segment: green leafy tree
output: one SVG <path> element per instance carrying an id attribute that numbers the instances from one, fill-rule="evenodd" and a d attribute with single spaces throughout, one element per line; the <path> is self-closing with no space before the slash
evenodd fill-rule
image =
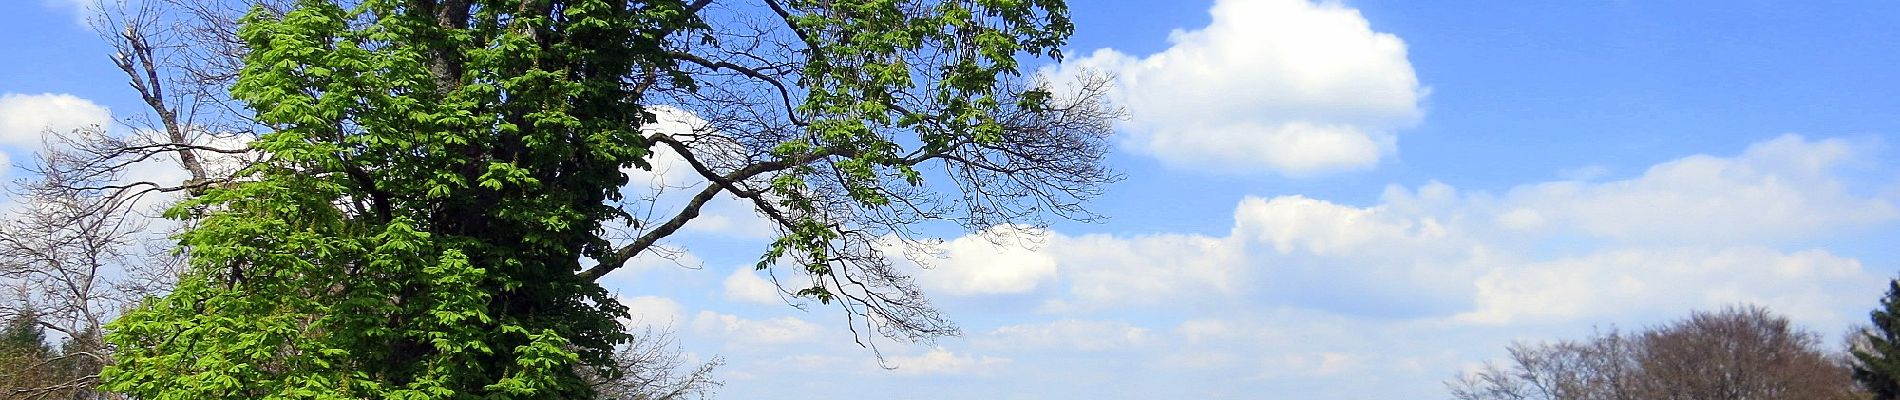
<path id="1" fill-rule="evenodd" d="M 266 131 L 251 146 L 266 158 L 221 184 L 204 183 L 170 214 L 194 224 L 177 237 L 190 266 L 171 293 L 147 302 L 109 325 L 107 340 L 117 350 L 103 387 L 139 398 L 584 398 L 597 395 L 588 382 L 622 376 L 612 351 L 632 339 L 617 322 L 627 311 L 594 281 L 657 247 L 721 194 L 743 200 L 778 229 L 758 267 L 786 267 L 810 281 L 788 292 L 841 308 L 863 326 L 895 339 L 925 339 L 958 332 L 880 252 L 892 239 L 909 240 L 912 224 L 943 219 L 973 230 L 999 224 L 1038 223 L 1045 213 L 1082 220 L 1094 217 L 1079 205 L 1116 176 L 1100 167 L 1112 111 L 1101 106 L 1102 79 L 1055 86 L 1019 76 L 1019 56 L 1054 56 L 1072 29 L 1061 0 L 758 0 L 753 2 L 586 0 L 303 0 L 282 8 L 254 7 L 236 31 L 244 56 L 231 91 Z M 626 170 L 649 167 L 663 147 L 708 183 L 668 214 L 630 213 Z M 649 129 L 658 118 L 686 112 L 704 120 L 688 132 Z"/>
<path id="2" fill-rule="evenodd" d="M 1854 359 L 1853 378 L 1878 398 L 1883 400 L 1900 398 L 1900 280 L 1891 280 L 1888 291 L 1882 299 L 1881 307 L 1869 313 L 1873 325 L 1860 333 L 1865 345 L 1850 349 Z"/>

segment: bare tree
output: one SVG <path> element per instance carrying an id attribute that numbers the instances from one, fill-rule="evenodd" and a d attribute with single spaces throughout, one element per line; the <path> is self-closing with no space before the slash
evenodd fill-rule
<path id="1" fill-rule="evenodd" d="M 1852 387 L 1851 373 L 1829 359 L 1828 353 L 1820 349 L 1819 335 L 1792 327 L 1788 319 L 1774 315 L 1764 308 L 1750 306 L 1728 308 L 1718 312 L 1696 312 L 1687 319 L 1643 334 L 1642 368 L 1648 377 L 1646 391 L 1649 398 L 1664 399 L 1826 399 L 1841 396 Z"/>
<path id="2" fill-rule="evenodd" d="M 1509 367 L 1489 364 L 1478 372 L 1459 377 L 1449 384 L 1455 399 L 1470 400 L 1620 400 L 1639 399 L 1635 390 L 1640 380 L 1637 353 L 1631 337 L 1612 329 L 1607 332 L 1601 332 L 1584 341 L 1563 341 L 1541 344 L 1516 343 L 1509 346 Z"/>
<path id="3" fill-rule="evenodd" d="M 14 387 L 7 390 L 24 398 L 57 393 L 82 393 L 86 399 L 100 396 L 90 391 L 97 379 L 98 367 L 110 362 L 109 351 L 102 346 L 104 323 L 144 297 L 168 289 L 175 260 L 141 234 L 146 226 L 145 218 L 130 214 L 133 197 L 74 190 L 69 185 L 94 185 L 111 175 L 85 179 L 52 173 L 16 186 L 16 211 L 0 220 L 0 281 L 21 298 L 0 306 L 0 315 L 13 316 L 34 315 L 41 326 L 65 340 L 60 356 L 34 368 L 48 370 L 75 366 L 71 379 L 42 387 Z M 58 163 L 56 152 L 46 152 L 40 164 Z"/>
<path id="4" fill-rule="evenodd" d="M 613 358 L 621 375 L 617 377 L 599 376 L 596 370 L 583 368 L 579 370 L 593 386 L 600 398 L 616 400 L 681 400 L 710 398 L 721 382 L 713 378 L 712 371 L 723 364 L 723 359 L 717 357 L 697 364 L 690 364 L 668 331 L 649 326 L 642 329 L 632 342 L 622 346 L 614 352 Z"/>
<path id="5" fill-rule="evenodd" d="M 0 316 L 38 315 L 42 325 L 63 342 L 60 356 L 35 368 L 58 371 L 71 379 L 45 386 L 5 388 L 13 396 L 32 398 L 48 397 L 104 398 L 110 395 L 93 391 L 100 369 L 111 362 L 111 351 L 102 340 L 106 322 L 146 297 L 167 292 L 180 264 L 167 240 L 169 221 L 153 230 L 158 214 L 179 198 L 224 181 L 257 156 L 243 146 L 252 135 L 240 114 L 231 110 L 220 91 L 219 57 L 203 57 L 203 50 L 231 49 L 216 42 L 193 42 L 206 35 L 200 27 L 228 26 L 223 21 L 194 22 L 195 10 L 181 7 L 189 0 L 158 0 L 138 2 L 95 2 L 92 26 L 115 51 L 109 58 L 148 110 L 123 117 L 118 124 L 47 133 L 44 146 L 29 169 L 33 175 L 10 186 L 16 206 L 11 214 L 0 217 L 0 282 L 22 298 L 0 305 Z M 191 216 L 178 214 L 177 221 L 190 224 Z"/>
<path id="6" fill-rule="evenodd" d="M 1795 327 L 1786 319 L 1757 306 L 1737 306 L 1714 312 L 1696 312 L 1686 319 L 1638 333 L 1626 334 L 1612 330 L 1581 341 L 1562 341 L 1546 344 L 1512 344 L 1508 366 L 1492 364 L 1477 372 L 1461 376 L 1447 383 L 1454 398 L 1462 400 L 1577 400 L 1666 399 L 1701 400 L 1724 399 L 1855 399 L 1865 395 L 1852 384 L 1849 371 L 1839 358 L 1821 349 L 1818 335 Z"/>

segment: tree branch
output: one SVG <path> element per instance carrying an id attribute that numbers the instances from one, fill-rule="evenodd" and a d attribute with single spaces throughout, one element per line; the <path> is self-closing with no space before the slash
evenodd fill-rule
<path id="1" fill-rule="evenodd" d="M 798 117 L 792 100 L 791 91 L 780 81 L 776 78 L 751 68 L 724 61 L 713 61 L 688 53 L 675 51 L 670 54 L 676 59 L 690 62 L 713 70 L 726 69 L 732 70 L 741 74 L 767 83 L 776 88 L 787 111 L 786 115 L 794 125 L 806 127 L 807 123 Z"/>
<path id="2" fill-rule="evenodd" d="M 830 148 L 786 159 L 754 163 L 727 174 L 719 174 L 693 154 L 692 149 L 682 142 L 664 133 L 656 133 L 649 136 L 650 141 L 666 144 L 678 153 L 704 178 L 712 182 L 692 197 L 680 212 L 628 244 L 616 249 L 613 253 L 599 261 L 597 265 L 579 273 L 586 279 L 595 280 L 620 267 L 663 238 L 671 235 L 700 214 L 700 209 L 722 191 L 728 191 L 743 197 L 756 198 L 756 194 L 739 187 L 737 183 L 766 173 L 779 171 L 830 157 L 851 156 L 854 152 L 840 148 Z"/>

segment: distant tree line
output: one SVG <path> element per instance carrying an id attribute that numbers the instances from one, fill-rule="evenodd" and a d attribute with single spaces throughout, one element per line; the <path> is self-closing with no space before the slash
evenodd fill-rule
<path id="1" fill-rule="evenodd" d="M 1579 340 L 1511 344 L 1507 359 L 1461 375 L 1447 382 L 1452 397 L 1459 400 L 1765 400 L 1900 399 L 1900 280 L 1894 280 L 1881 304 L 1870 316 L 1872 326 L 1854 329 L 1848 336 L 1844 352 L 1825 349 L 1820 335 L 1799 327 L 1764 307 L 1748 305 L 1727 307 L 1717 311 L 1696 311 L 1686 318 L 1644 330 L 1628 332 L 1613 328 Z"/>
<path id="2" fill-rule="evenodd" d="M 1627 332 L 1611 329 L 1581 340 L 1512 344 L 1505 364 L 1492 364 L 1447 383 L 1454 398 L 1461 400 L 1512 400 L 1763 399 L 1852 399 L 1864 397 L 1851 380 L 1850 368 L 1842 357 L 1832 357 L 1822 347 L 1819 335 L 1794 326 L 1787 319 L 1758 306 L 1736 306 L 1712 312 L 1696 312 L 1685 319 L 1643 331 Z"/>

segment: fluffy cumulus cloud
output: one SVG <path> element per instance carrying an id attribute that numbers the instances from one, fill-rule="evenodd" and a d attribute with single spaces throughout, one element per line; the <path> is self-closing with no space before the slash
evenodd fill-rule
<path id="1" fill-rule="evenodd" d="M 102 126 L 110 122 L 111 115 L 108 109 L 86 99 L 67 94 L 56 94 L 52 93 L 34 94 L 7 93 L 0 96 L 0 146 L 10 146 L 20 149 L 38 149 L 47 131 L 67 131 L 92 126 Z"/>
<path id="2" fill-rule="evenodd" d="M 980 252 L 984 273 L 999 276 L 1015 262 L 1037 275 L 1062 278 L 1014 280 L 1010 294 L 1044 287 L 1053 295 L 1042 310 L 1060 313 L 1085 313 L 1127 306 L 1154 305 L 1256 303 L 1372 318 L 1434 319 L 1467 324 L 1497 324 L 1520 320 L 1555 321 L 1634 315 L 1658 315 L 1741 302 L 1764 304 L 1808 322 L 1835 323 L 1850 317 L 1832 312 L 1859 302 L 1880 283 L 1856 260 L 1802 245 L 1803 241 L 1900 219 L 1892 200 L 1852 189 L 1834 170 L 1866 158 L 1841 140 L 1810 140 L 1792 135 L 1761 142 L 1734 156 L 1695 155 L 1658 164 L 1640 176 L 1610 181 L 1560 181 L 1522 185 L 1499 194 L 1461 190 L 1441 183 L 1389 188 L 1378 205 L 1356 206 L 1299 196 L 1242 199 L 1234 210 L 1234 226 L 1225 236 L 1181 234 L 1127 236 L 1046 234 L 1045 245 L 1004 259 Z M 960 290 L 946 295 L 985 295 L 981 290 Z"/>
<path id="3" fill-rule="evenodd" d="M 1126 238 L 1107 235 L 1071 236 L 1045 230 L 1015 226 L 999 226 L 937 244 L 910 248 L 887 242 L 887 256 L 908 269 L 929 292 L 955 296 L 985 296 L 1034 294 L 1064 285 L 1079 300 L 1092 307 L 1132 304 L 1149 304 L 1192 292 L 1232 292 L 1230 281 L 1238 275 L 1234 266 L 1242 257 L 1228 240 L 1197 235 L 1163 234 Z M 1043 306 L 1054 311 L 1079 307 L 1073 300 L 1054 300 Z"/>
<path id="4" fill-rule="evenodd" d="M 748 267 L 743 267 L 736 270 L 723 281 L 723 290 L 725 298 L 729 300 L 757 304 L 782 304 L 786 301 L 781 297 L 779 288 L 772 282 L 760 276 L 758 272 Z"/>
<path id="5" fill-rule="evenodd" d="M 1057 278 L 1055 257 L 1041 250 L 1050 238 L 1047 231 L 1022 226 L 1001 225 L 970 235 L 950 240 L 944 243 L 914 248 L 902 245 L 893 240 L 886 242 L 886 252 L 903 257 L 894 257 L 899 263 L 924 268 L 918 275 L 923 284 L 932 291 L 955 295 L 1010 294 L 1028 293 L 1044 283 Z"/>
<path id="6" fill-rule="evenodd" d="M 1076 237 L 1063 236 L 1051 251 L 1059 257 L 1061 266 L 1070 270 L 1069 290 L 1072 299 L 1051 301 L 1044 307 L 1051 310 L 1096 309 L 1120 305 L 1144 305 L 1165 303 L 1186 297 L 1214 296 L 1234 293 L 1239 277 L 1244 271 L 1239 268 L 1244 257 L 1243 248 L 1230 238 L 1214 238 L 1201 235 L 1163 234 L 1128 237 L 1095 234 Z"/>
<path id="7" fill-rule="evenodd" d="M 1305 0 L 1220 0 L 1211 8 L 1212 23 L 1204 28 L 1172 32 L 1168 49 L 1141 57 L 1106 48 L 1044 72 L 1061 78 L 1096 72 L 1114 75 L 1117 89 L 1113 97 L 1132 117 L 1124 126 L 1130 146 L 1172 166 L 1238 171 L 1271 171 L 1292 175 L 1309 175 L 1328 171 L 1370 168 L 1397 149 L 1394 131 L 1416 123 L 1423 115 L 1418 103 L 1425 94 L 1407 57 L 1405 43 L 1393 34 L 1377 32 L 1358 11 L 1330 1 L 1316 3 Z"/>

